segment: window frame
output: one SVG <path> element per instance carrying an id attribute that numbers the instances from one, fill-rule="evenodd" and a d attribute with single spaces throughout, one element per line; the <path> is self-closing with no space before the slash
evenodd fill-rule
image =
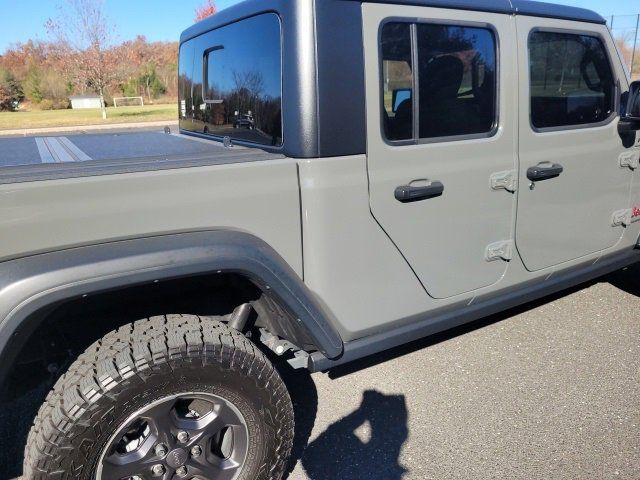
<path id="1" fill-rule="evenodd" d="M 500 113 L 501 71 L 501 59 L 500 36 L 497 27 L 491 23 L 473 21 L 441 19 L 422 17 L 418 18 L 414 17 L 393 16 L 383 19 L 380 23 L 378 30 L 378 58 L 380 113 L 379 117 L 381 137 L 388 146 L 424 145 L 449 142 L 492 138 L 496 136 L 500 128 L 501 117 Z M 492 127 L 488 132 L 428 138 L 420 138 L 419 125 L 419 109 L 420 93 L 416 87 L 419 83 L 418 52 L 418 40 L 417 27 L 421 24 L 441 26 L 481 28 L 490 31 L 493 35 L 495 51 L 495 101 Z M 410 40 L 412 52 L 412 64 L 413 134 L 412 139 L 400 140 L 389 140 L 385 134 L 384 115 L 384 76 L 382 42 L 383 28 L 390 23 L 405 23 L 410 25 Z"/>
<path id="2" fill-rule="evenodd" d="M 613 122 L 619 113 L 620 103 L 620 94 L 621 90 L 619 77 L 612 61 L 611 55 L 605 38 L 600 32 L 588 30 L 565 28 L 543 27 L 534 27 L 528 32 L 526 49 L 527 55 L 527 102 L 529 125 L 533 132 L 541 134 L 565 131 L 579 130 L 606 126 Z M 540 32 L 572 35 L 579 36 L 586 36 L 598 39 L 605 51 L 605 55 L 612 75 L 614 87 L 613 90 L 613 104 L 611 113 L 603 121 L 583 124 L 579 124 L 540 128 L 535 126 L 533 122 L 531 86 L 532 85 L 531 70 L 531 39 L 534 34 Z"/>

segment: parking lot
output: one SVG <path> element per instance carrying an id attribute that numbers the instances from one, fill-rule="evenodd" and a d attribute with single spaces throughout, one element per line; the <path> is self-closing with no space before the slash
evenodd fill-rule
<path id="1" fill-rule="evenodd" d="M 294 454 L 296 461 L 288 478 L 296 480 L 373 479 L 383 480 L 432 479 L 588 479 L 640 479 L 640 265 L 558 295 L 432 338 L 342 368 L 328 375 L 295 373 L 287 375 L 296 405 L 297 433 Z M 18 475 L 21 462 L 21 446 L 11 440 L 28 419 L 20 417 L 20 402 L 0 412 L 2 448 L 0 475 L 2 479 Z"/>

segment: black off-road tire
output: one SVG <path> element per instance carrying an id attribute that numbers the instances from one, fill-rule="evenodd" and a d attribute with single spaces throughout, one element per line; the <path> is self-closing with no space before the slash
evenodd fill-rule
<path id="1" fill-rule="evenodd" d="M 40 409 L 28 437 L 24 461 L 24 480 L 39 479 L 94 479 L 102 453 L 117 429 L 135 412 L 157 399 L 187 391 L 201 391 L 232 399 L 246 420 L 251 441 L 245 464 L 238 478 L 244 480 L 279 480 L 284 473 L 293 443 L 294 421 L 293 409 L 286 386 L 266 356 L 243 335 L 216 320 L 189 315 L 170 315 L 144 319 L 111 332 L 87 349 L 58 381 Z"/>

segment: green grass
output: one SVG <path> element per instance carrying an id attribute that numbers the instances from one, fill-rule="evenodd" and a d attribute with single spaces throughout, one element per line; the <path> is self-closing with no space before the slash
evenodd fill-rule
<path id="1" fill-rule="evenodd" d="M 107 120 L 102 120 L 100 109 L 74 110 L 70 109 L 64 110 L 38 111 L 0 112 L 0 130 L 13 129 L 22 129 L 48 127 L 77 126 L 95 125 L 173 120 L 178 119 L 178 108 L 176 104 L 153 105 L 122 107 L 117 108 L 109 107 Z"/>

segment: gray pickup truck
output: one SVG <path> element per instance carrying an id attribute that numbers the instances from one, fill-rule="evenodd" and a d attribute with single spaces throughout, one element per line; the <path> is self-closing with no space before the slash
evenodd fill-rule
<path id="1" fill-rule="evenodd" d="M 325 370 L 556 292 L 640 261 L 640 140 L 640 82 L 632 83 L 603 18 L 589 11 L 521 0 L 249 0 L 187 29 L 180 40 L 179 134 L 135 134 L 40 138 L 33 142 L 35 161 L 6 160 L 0 168 L 0 382 L 7 400 L 23 385 L 51 385 L 25 442 L 25 479 L 122 479 L 279 480 L 286 472 L 294 434 L 292 402 L 279 372 L 284 368 Z"/>

